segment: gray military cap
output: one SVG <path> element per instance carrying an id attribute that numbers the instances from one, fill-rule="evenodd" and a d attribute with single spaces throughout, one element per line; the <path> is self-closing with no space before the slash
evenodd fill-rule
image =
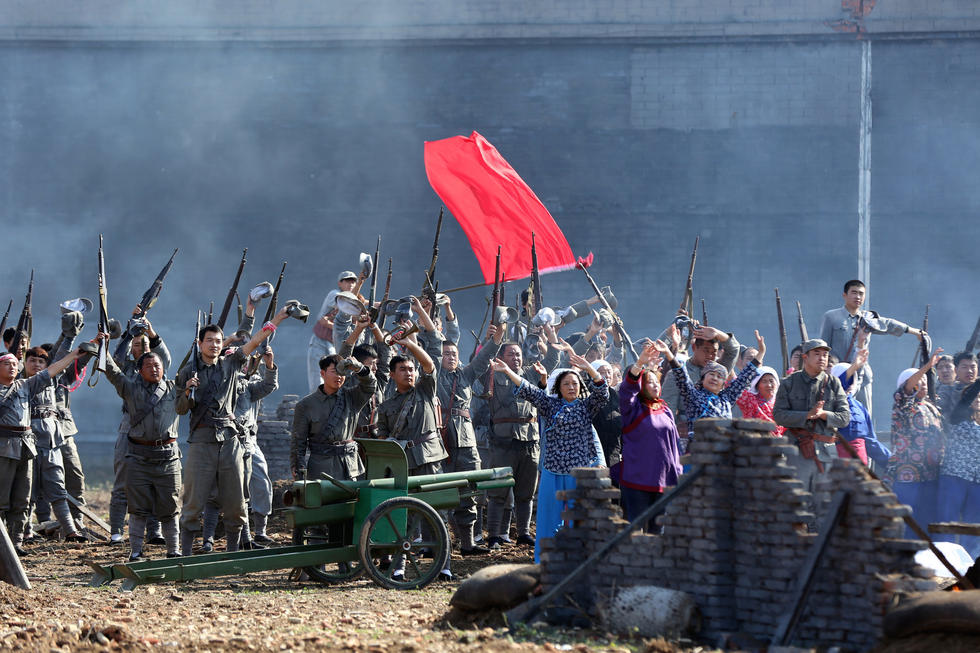
<path id="1" fill-rule="evenodd" d="M 337 281 L 338 283 L 347 279 L 357 279 L 357 274 L 353 272 L 348 270 L 349 271 L 344 271 L 338 276 Z"/>
<path id="2" fill-rule="evenodd" d="M 824 340 L 817 338 L 805 341 L 802 346 L 802 353 L 805 354 L 813 350 L 822 348 L 825 349 L 830 350 L 829 346 Z"/>

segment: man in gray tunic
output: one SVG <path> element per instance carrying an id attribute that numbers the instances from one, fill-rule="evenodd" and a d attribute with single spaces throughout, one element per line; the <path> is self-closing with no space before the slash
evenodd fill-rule
<path id="1" fill-rule="evenodd" d="M 443 425 L 442 438 L 449 457 L 443 465 L 443 472 L 470 471 L 480 469 L 480 458 L 470 410 L 473 393 L 473 384 L 489 370 L 490 362 L 497 355 L 505 331 L 491 324 L 487 331 L 488 338 L 474 359 L 464 367 L 460 367 L 458 347 L 452 340 L 442 342 L 442 352 L 439 358 L 438 393 Z M 453 511 L 451 520 L 460 541 L 461 552 L 464 556 L 488 553 L 489 549 L 474 544 L 474 527 L 477 516 L 476 501 L 471 496 L 461 501 L 460 505 Z"/>
<path id="2" fill-rule="evenodd" d="M 836 430 L 845 426 L 850 422 L 851 416 L 846 396 L 837 377 L 826 372 L 829 347 L 822 339 L 811 339 L 803 344 L 802 369 L 788 376 L 780 382 L 775 399 L 773 417 L 776 424 L 787 428 L 787 437 L 796 442 L 798 453 L 788 457 L 788 463 L 796 468 L 798 477 L 804 484 L 804 489 L 814 494 L 818 502 L 826 501 L 826 495 L 816 496 L 816 482 L 820 474 L 827 471 L 837 457 L 835 443 L 837 437 Z"/>
<path id="3" fill-rule="evenodd" d="M 515 397 L 515 386 L 503 372 L 494 373 L 488 403 L 492 426 L 490 433 L 491 463 L 493 467 L 512 467 L 515 483 L 513 488 L 514 512 L 518 536 L 517 544 L 534 546 L 534 538 L 529 534 L 533 499 L 536 490 L 540 450 L 536 408 L 529 401 Z M 487 542 L 491 549 L 497 549 L 504 543 L 503 516 L 510 488 L 488 490 L 487 528 L 489 536 Z M 524 367 L 521 345 L 509 341 L 500 347 L 500 356 L 512 370 L 517 370 L 534 385 L 538 385 L 540 374 L 533 366 Z M 557 338 L 552 327 L 546 324 L 543 328 L 549 347 L 542 363 L 547 373 L 555 368 L 558 361 Z"/>
<path id="4" fill-rule="evenodd" d="M 244 447 L 234 416 L 234 404 L 239 372 L 251 353 L 288 317 L 287 307 L 283 307 L 270 322 L 266 323 L 248 342 L 229 355 L 221 356 L 223 337 L 221 329 L 212 324 L 201 329 L 198 339 L 200 353 L 199 362 L 191 362 L 178 372 L 177 386 L 186 389 L 179 395 L 176 407 L 178 415 L 190 414 L 189 444 L 184 476 L 180 525 L 181 554 L 191 555 L 195 538 L 202 532 L 201 518 L 216 477 L 219 502 L 223 511 L 228 552 L 238 551 L 240 536 L 248 516 L 245 502 L 244 473 Z"/>
<path id="5" fill-rule="evenodd" d="M 376 390 L 375 378 L 370 369 L 351 357 L 341 359 L 339 355 L 330 354 L 319 361 L 321 383 L 316 390 L 298 402 L 294 411 L 291 441 L 290 464 L 294 479 L 319 479 L 325 474 L 339 480 L 356 480 L 365 473 L 354 437 L 358 416 Z M 356 384 L 345 384 L 348 376 L 355 373 Z"/>
<path id="6" fill-rule="evenodd" d="M 127 436 L 130 422 L 125 401 L 113 455 L 113 463 L 114 479 L 109 508 L 110 541 L 113 545 L 122 543 L 127 511 L 125 482 L 126 474 L 125 467 L 128 444 Z M 123 374 L 132 380 L 138 376 L 136 362 L 145 352 L 152 351 L 161 359 L 165 375 L 171 362 L 171 355 L 165 343 L 155 331 L 148 318 L 144 315 L 146 330 L 143 335 L 133 338 L 130 344 L 130 355 L 121 360 L 114 361 Z M 158 523 L 151 513 L 148 523 L 149 535 L 147 542 L 153 544 L 162 543 L 163 537 Z"/>
<path id="7" fill-rule="evenodd" d="M 130 561 L 138 561 L 142 556 L 148 516 L 153 514 L 161 525 L 168 557 L 178 557 L 178 501 L 181 485 L 180 453 L 177 443 L 178 431 L 177 398 L 180 393 L 174 381 L 165 379 L 163 361 L 158 354 L 148 351 L 140 356 L 135 366 L 137 374 L 133 378 L 123 372 L 110 356 L 107 360 L 106 375 L 126 405 L 126 413 L 130 422 L 127 430 L 125 459 L 127 504 L 130 515 Z"/>
<path id="8" fill-rule="evenodd" d="M 879 316 L 872 311 L 861 311 L 866 295 L 866 286 L 862 281 L 854 279 L 845 282 L 843 294 L 844 307 L 830 310 L 823 315 L 820 331 L 820 339 L 826 342 L 830 348 L 830 352 L 842 362 L 853 363 L 859 349 L 867 349 L 869 345 L 859 343 L 863 331 L 865 337 L 871 334 L 861 329 L 861 318 L 871 318 L 877 328 L 890 335 L 899 336 L 908 333 L 920 335 L 922 331 L 897 320 Z M 872 396 L 873 370 L 869 364 L 865 364 L 855 375 L 853 382 L 855 398 L 865 406 L 870 415 L 873 411 Z"/>
<path id="9" fill-rule="evenodd" d="M 61 373 L 79 357 L 80 352 L 76 350 L 29 378 L 18 378 L 21 362 L 11 353 L 0 356 L 0 519 L 4 520 L 16 552 L 21 556 L 27 553 L 21 548 L 29 507 L 33 469 L 33 460 L 37 453 L 34 435 L 31 428 L 30 398 L 44 391 L 49 386 L 52 376 Z"/>

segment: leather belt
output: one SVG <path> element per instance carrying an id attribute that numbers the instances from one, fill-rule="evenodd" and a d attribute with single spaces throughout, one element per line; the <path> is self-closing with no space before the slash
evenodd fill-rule
<path id="1" fill-rule="evenodd" d="M 833 435 L 825 435 L 798 428 L 791 428 L 787 430 L 798 438 L 805 438 L 809 437 L 816 441 L 826 444 L 834 444 L 837 440 L 837 436 Z"/>
<path id="2" fill-rule="evenodd" d="M 438 433 L 433 431 L 423 435 L 416 439 L 408 440 L 405 441 L 405 448 L 411 448 L 436 439 L 439 437 Z"/>
<path id="3" fill-rule="evenodd" d="M 19 437 L 32 431 L 31 426 L 0 425 L 0 436 Z"/>
<path id="4" fill-rule="evenodd" d="M 161 446 L 169 444 L 176 442 L 176 438 L 163 439 L 159 440 L 142 440 L 127 436 L 128 439 L 131 443 L 143 446 Z"/>
<path id="5" fill-rule="evenodd" d="M 358 426 L 355 430 L 355 434 L 375 434 L 377 431 L 377 424 L 369 424 L 367 425 Z"/>
<path id="6" fill-rule="evenodd" d="M 467 409 L 453 409 L 449 412 L 451 416 L 460 416 L 471 420 L 471 412 Z"/>
<path id="7" fill-rule="evenodd" d="M 526 417 L 504 418 L 496 418 L 492 419 L 492 424 L 498 424 L 513 423 L 524 424 L 531 423 L 535 421 L 535 417 L 531 416 Z"/>

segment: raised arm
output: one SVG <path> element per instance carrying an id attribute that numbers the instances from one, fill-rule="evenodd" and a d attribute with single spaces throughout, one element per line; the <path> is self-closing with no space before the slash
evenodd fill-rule
<path id="1" fill-rule="evenodd" d="M 269 324 L 265 325 L 256 333 L 252 337 L 241 349 L 243 355 L 248 356 L 267 338 L 273 333 L 276 329 L 288 316 L 285 306 L 278 311 L 271 321 L 271 329 Z"/>

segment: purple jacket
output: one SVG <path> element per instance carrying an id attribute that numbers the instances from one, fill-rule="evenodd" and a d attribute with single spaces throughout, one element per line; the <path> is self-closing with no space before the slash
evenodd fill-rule
<path id="1" fill-rule="evenodd" d="M 628 371 L 619 388 L 619 397 L 622 416 L 622 467 L 620 485 L 632 489 L 663 492 L 666 488 L 676 485 L 682 472 L 679 453 L 678 434 L 672 413 L 665 403 L 647 404 L 639 396 L 640 389 L 639 380 Z"/>

